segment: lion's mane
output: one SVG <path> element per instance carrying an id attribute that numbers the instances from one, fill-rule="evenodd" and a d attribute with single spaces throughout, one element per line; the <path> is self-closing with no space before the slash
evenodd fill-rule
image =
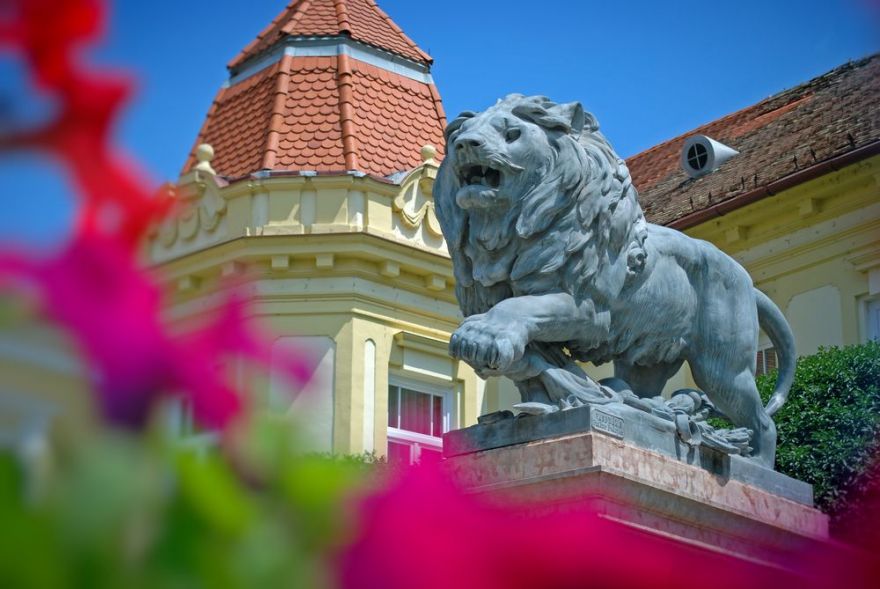
<path id="1" fill-rule="evenodd" d="M 433 192 L 438 215 L 455 268 L 457 296 L 464 316 L 483 313 L 505 298 L 562 289 L 580 300 L 592 300 L 598 313 L 620 292 L 628 276 L 641 272 L 646 260 L 645 243 L 647 227 L 627 166 L 600 132 L 595 118 L 576 104 L 559 105 L 546 98 L 509 95 L 483 114 L 464 113 L 447 127 L 447 155 L 441 166 Z M 488 220 L 492 227 L 480 227 L 482 241 L 476 238 L 472 229 L 474 212 L 456 205 L 456 195 L 461 185 L 455 170 L 456 152 L 450 140 L 463 121 L 504 109 L 529 124 L 537 125 L 545 132 L 552 150 L 549 165 L 542 167 L 540 175 L 530 178 L 509 200 L 510 205 L 504 213 Z M 477 280 L 479 264 L 502 264 L 502 278 L 488 285 Z M 488 230 L 498 233 L 490 237 L 503 245 L 502 251 L 487 251 L 483 244 Z"/>

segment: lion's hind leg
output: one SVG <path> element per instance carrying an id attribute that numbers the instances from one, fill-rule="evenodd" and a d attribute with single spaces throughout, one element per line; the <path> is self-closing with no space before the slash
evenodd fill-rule
<path id="1" fill-rule="evenodd" d="M 554 404 L 547 390 L 539 377 L 535 377 L 524 380 L 513 381 L 520 394 L 523 403 L 541 403 L 549 406 Z"/>
<path id="2" fill-rule="evenodd" d="M 651 397 L 660 395 L 668 380 L 678 372 L 682 365 L 683 360 L 667 363 L 660 363 L 650 366 L 642 366 L 630 364 L 618 359 L 614 364 L 614 376 L 626 382 L 634 393 L 640 397 Z"/>
<path id="3" fill-rule="evenodd" d="M 754 375 L 750 369 L 743 369 L 739 373 L 719 371 L 716 363 L 710 362 L 711 368 L 702 365 L 700 361 L 692 361 L 691 365 L 695 382 L 707 395 L 719 411 L 729 418 L 734 425 L 752 430 L 753 434 L 751 442 L 754 458 L 769 469 L 774 468 L 777 435 L 775 425 L 765 410 L 755 383 Z"/>

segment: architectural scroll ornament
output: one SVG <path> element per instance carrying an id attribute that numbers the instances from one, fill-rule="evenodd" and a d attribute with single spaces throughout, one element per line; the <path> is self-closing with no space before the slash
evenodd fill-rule
<path id="1" fill-rule="evenodd" d="M 430 145 L 426 145 L 421 149 L 422 165 L 414 170 L 404 178 L 399 192 L 392 202 L 392 206 L 404 225 L 411 229 L 417 229 L 424 224 L 428 232 L 437 237 L 442 237 L 441 226 L 436 216 L 432 193 L 433 183 L 437 173 L 438 165 L 435 159 L 436 149 Z"/>
<path id="2" fill-rule="evenodd" d="M 196 153 L 197 162 L 192 171 L 181 182 L 173 194 L 179 201 L 180 212 L 162 224 L 158 231 L 159 241 L 168 248 L 179 239 L 188 241 L 194 239 L 200 230 L 209 233 L 216 229 L 226 211 L 226 202 L 219 193 L 216 175 L 210 164 L 214 151 L 210 145 L 204 144 L 198 146 Z"/>
<path id="3" fill-rule="evenodd" d="M 663 420 L 688 445 L 704 444 L 727 453 L 746 455 L 773 469 L 777 432 L 770 416 L 783 405 L 793 379 L 795 362 L 794 338 L 783 315 L 768 297 L 756 289 L 746 271 L 734 260 L 710 244 L 646 222 L 626 165 L 599 131 L 597 120 L 577 103 L 557 104 L 546 98 L 510 95 L 482 113 L 464 112 L 446 129 L 447 149 L 433 188 L 438 215 L 454 267 L 457 298 L 466 319 L 450 339 L 450 354 L 471 364 L 480 376 L 506 376 L 514 381 L 522 397 L 520 411 L 539 415 L 586 405 L 600 405 L 633 416 L 632 427 L 661 430 Z M 771 337 L 781 360 L 776 390 L 765 409 L 753 380 L 759 326 Z M 686 360 L 701 391 L 681 390 L 667 400 L 659 394 Z M 576 362 L 614 363 L 616 378 L 594 382 Z M 724 414 L 736 427 L 716 430 L 705 419 L 714 413 Z"/>

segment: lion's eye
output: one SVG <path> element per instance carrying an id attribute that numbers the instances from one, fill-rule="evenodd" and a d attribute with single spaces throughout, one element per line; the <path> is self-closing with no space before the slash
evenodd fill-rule
<path id="1" fill-rule="evenodd" d="M 514 127 L 508 129 L 505 133 L 505 138 L 508 143 L 512 142 L 516 140 L 520 137 L 521 133 L 521 129 Z"/>

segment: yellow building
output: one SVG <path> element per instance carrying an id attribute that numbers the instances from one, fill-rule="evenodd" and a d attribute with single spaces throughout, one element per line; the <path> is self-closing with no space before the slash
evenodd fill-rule
<path id="1" fill-rule="evenodd" d="M 483 383 L 467 365 L 448 358 L 447 341 L 461 319 L 454 296 L 451 266 L 434 212 L 431 191 L 442 149 L 443 109 L 431 76 L 431 61 L 372 1 L 318 1 L 293 3 L 229 64 L 229 80 L 218 93 L 174 191 L 183 214 L 155 230 L 146 247 L 148 260 L 159 270 L 170 296 L 169 319 L 183 324 L 215 309 L 229 285 L 244 277 L 254 313 L 273 334 L 274 351 L 309 349 L 316 359 L 315 377 L 294 401 L 285 382 L 240 366 L 231 367 L 239 384 L 255 393 L 255 404 L 294 416 L 314 449 L 346 453 L 375 452 L 403 462 L 438 457 L 441 432 L 475 423 L 479 414 L 510 407 L 519 397 L 511 383 L 495 379 Z M 820 345 L 854 344 L 880 334 L 880 124 L 877 106 L 880 57 L 849 64 L 628 159 L 648 219 L 712 242 L 739 260 L 791 321 L 800 354 L 814 353 Z M 15 375 L 0 396 L 6 410 L 0 433 L 24 448 L 22 431 L 38 441 L 55 417 L 67 428 L 87 427 L 86 411 L 70 404 L 69 387 L 84 388 L 84 374 L 70 354 L 46 355 L 38 337 L 33 345 L 15 333 L 0 336 L 0 372 Z M 705 135 L 739 152 L 713 169 L 697 170 L 692 178 L 682 167 L 695 135 Z M 776 357 L 763 341 L 758 371 L 771 369 Z M 670 382 L 670 389 L 693 385 L 686 368 Z M 40 371 L 52 386 L 33 387 L 27 371 Z M 608 365 L 589 369 L 596 379 L 612 374 Z"/>
<path id="2" fill-rule="evenodd" d="M 434 212 L 431 193 L 445 118 L 430 72 L 431 61 L 374 3 L 361 1 L 293 3 L 229 65 L 230 77 L 211 107 L 176 191 L 185 213 L 157 230 L 149 245 L 149 257 L 172 289 L 171 319 L 184 321 L 211 309 L 228 279 L 245 274 L 253 309 L 274 335 L 274 350 L 314 354 L 317 358 L 316 375 L 294 402 L 290 400 L 288 383 L 243 372 L 240 380 L 257 396 L 256 403 L 301 417 L 298 422 L 314 449 L 344 453 L 378 452 L 405 461 L 438 457 L 442 432 L 474 422 L 482 406 L 482 383 L 466 364 L 449 359 L 446 343 L 459 321 L 449 260 Z"/>

